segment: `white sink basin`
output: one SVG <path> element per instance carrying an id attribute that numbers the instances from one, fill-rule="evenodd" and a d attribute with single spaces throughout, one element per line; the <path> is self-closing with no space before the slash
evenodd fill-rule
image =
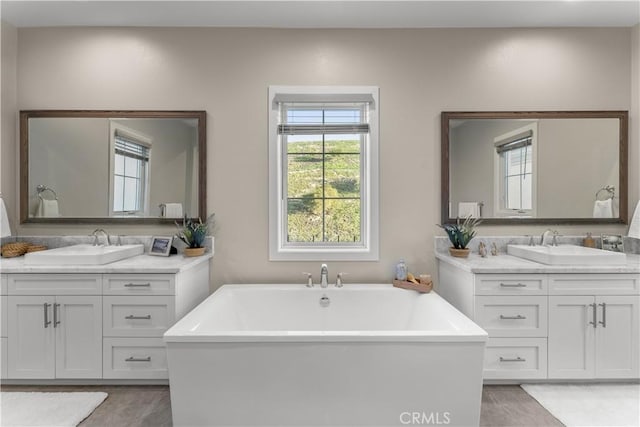
<path id="1" fill-rule="evenodd" d="M 115 246 L 95 246 L 88 244 L 80 244 L 48 250 L 29 253 L 25 254 L 25 264 L 34 265 L 99 265 L 106 264 L 145 253 L 144 252 L 144 245 L 140 244 Z"/>
<path id="2" fill-rule="evenodd" d="M 546 246 L 507 245 L 507 253 L 511 255 L 544 264 L 553 265 L 621 265 L 626 264 L 626 255 L 623 253 L 607 251 L 598 249 L 572 245 Z"/>

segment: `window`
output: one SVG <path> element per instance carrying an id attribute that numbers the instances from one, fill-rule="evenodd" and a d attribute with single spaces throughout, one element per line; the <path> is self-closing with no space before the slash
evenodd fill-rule
<path id="1" fill-rule="evenodd" d="M 378 255 L 377 234 L 377 187 L 377 88 L 363 87 L 348 88 L 340 87 L 270 87 L 271 118 L 270 123 L 270 254 L 272 260 L 376 260 Z"/>
<path id="2" fill-rule="evenodd" d="M 530 125 L 498 137 L 494 140 L 497 162 L 497 187 L 496 191 L 498 195 L 496 212 L 503 216 L 529 216 L 534 214 L 535 202 L 535 152 L 534 148 L 535 134 L 535 125 Z"/>
<path id="3" fill-rule="evenodd" d="M 115 127 L 112 133 L 113 158 L 112 167 L 111 210 L 114 215 L 144 215 L 147 209 L 149 158 L 150 160 L 150 138 L 126 130 L 122 127 Z"/>

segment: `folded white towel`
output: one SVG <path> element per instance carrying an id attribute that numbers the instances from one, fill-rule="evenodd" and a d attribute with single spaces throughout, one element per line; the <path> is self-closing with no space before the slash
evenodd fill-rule
<path id="1" fill-rule="evenodd" d="M 640 239 L 640 200 L 636 207 L 629 227 L 628 236 L 633 238 Z"/>
<path id="2" fill-rule="evenodd" d="M 593 218 L 613 218 L 613 202 L 611 198 L 605 200 L 596 200 L 594 204 L 593 214 Z"/>
<path id="3" fill-rule="evenodd" d="M 40 198 L 38 206 L 35 217 L 60 217 L 58 200 L 54 200 L 44 199 Z"/>
<path id="4" fill-rule="evenodd" d="M 166 203 L 165 206 L 165 217 L 170 218 L 182 218 L 183 216 L 183 208 L 181 203 Z"/>
<path id="5" fill-rule="evenodd" d="M 458 217 L 462 218 L 466 218 L 470 216 L 474 218 L 480 218 L 480 202 L 458 202 Z"/>
<path id="6" fill-rule="evenodd" d="M 0 237 L 4 237 L 11 236 L 11 231 L 6 206 L 3 199 L 0 194 Z"/>

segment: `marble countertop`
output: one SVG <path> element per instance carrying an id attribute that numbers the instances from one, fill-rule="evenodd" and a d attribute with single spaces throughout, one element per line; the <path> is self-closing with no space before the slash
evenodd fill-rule
<path id="1" fill-rule="evenodd" d="M 186 257 L 180 254 L 167 257 L 146 255 L 147 254 L 140 255 L 123 260 L 101 265 L 25 265 L 24 261 L 24 257 L 8 258 L 2 258 L 0 261 L 0 273 L 119 273 L 176 273 L 187 270 L 204 262 L 209 262 L 213 255 L 210 251 L 204 255 L 197 257 Z"/>
<path id="2" fill-rule="evenodd" d="M 437 259 L 472 273 L 640 273 L 640 255 L 634 254 L 627 254 L 627 265 L 546 265 L 527 260 L 504 253 L 500 253 L 496 256 L 487 255 L 485 259 L 476 253 L 471 253 L 468 258 L 459 258 L 453 257 L 446 252 L 436 251 L 435 255 Z"/>

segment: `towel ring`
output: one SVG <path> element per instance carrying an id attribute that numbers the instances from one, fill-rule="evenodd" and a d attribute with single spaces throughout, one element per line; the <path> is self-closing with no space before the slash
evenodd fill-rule
<path id="1" fill-rule="evenodd" d="M 44 200 L 43 196 L 42 198 L 42 193 L 46 191 L 48 191 L 52 193 L 54 198 L 53 200 L 58 200 L 56 192 L 52 189 L 44 185 L 40 184 L 41 185 L 37 185 L 36 190 L 37 188 L 37 193 L 38 197 L 42 200 Z"/>
<path id="2" fill-rule="evenodd" d="M 613 199 L 615 195 L 615 187 L 610 185 L 607 185 L 597 191 L 595 196 L 596 200 L 604 200 Z M 603 199 L 599 199 L 601 191 L 602 192 L 604 191 L 608 192 L 607 193 L 607 197 Z"/>

